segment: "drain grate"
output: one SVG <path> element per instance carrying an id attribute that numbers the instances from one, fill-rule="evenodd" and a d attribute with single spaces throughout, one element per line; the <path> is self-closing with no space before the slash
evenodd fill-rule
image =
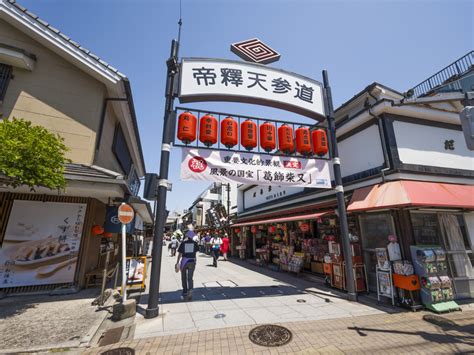
<path id="1" fill-rule="evenodd" d="M 292 334 L 290 330 L 284 327 L 276 325 L 267 324 L 255 327 L 249 333 L 249 339 L 255 344 L 268 347 L 275 347 L 282 346 L 288 343 L 292 340 Z"/>
<path id="2" fill-rule="evenodd" d="M 107 330 L 101 339 L 99 343 L 99 346 L 104 346 L 113 344 L 119 342 L 121 338 L 124 328 L 123 325 L 122 327 L 114 328 Z"/>
<path id="3" fill-rule="evenodd" d="M 303 299 L 297 299 L 296 302 L 301 303 L 306 303 L 307 301 Z"/>
<path id="4" fill-rule="evenodd" d="M 131 348 L 125 347 L 120 347 L 122 348 L 118 348 L 105 351 L 100 354 L 102 355 L 133 355 L 135 354 L 135 350 Z"/>
<path id="5" fill-rule="evenodd" d="M 215 315 L 214 318 L 218 319 L 226 317 L 226 315 L 222 313 L 219 313 Z"/>

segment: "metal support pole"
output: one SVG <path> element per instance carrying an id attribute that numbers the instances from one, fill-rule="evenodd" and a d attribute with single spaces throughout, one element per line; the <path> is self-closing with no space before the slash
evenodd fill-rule
<path id="1" fill-rule="evenodd" d="M 157 211 L 155 211 L 155 222 L 152 257 L 148 304 L 145 316 L 147 318 L 153 318 L 159 315 L 159 310 L 158 304 L 161 267 L 162 250 L 163 232 L 165 224 L 166 212 L 166 199 L 168 184 L 168 176 L 170 152 L 173 139 L 172 133 L 174 129 L 173 125 L 174 123 L 171 118 L 173 110 L 174 100 L 174 79 L 178 69 L 177 64 L 179 42 L 172 40 L 170 57 L 167 62 L 166 102 L 165 106 L 161 154 L 159 179 L 157 195 Z"/>
<path id="2" fill-rule="evenodd" d="M 231 187 L 229 182 L 226 187 L 227 193 L 227 224 L 230 229 L 230 195 Z M 230 234 L 230 230 L 229 228 L 229 232 Z"/>
<path id="3" fill-rule="evenodd" d="M 338 208 L 341 235 L 345 264 L 345 271 L 347 282 L 348 300 L 357 301 L 357 295 L 355 291 L 355 286 L 353 270 L 352 256 L 351 247 L 349 239 L 348 226 L 342 181 L 340 162 L 338 151 L 334 119 L 334 114 L 331 90 L 329 84 L 327 71 L 323 69 L 324 96 L 326 103 L 328 129 L 330 137 L 333 165 L 333 169 L 335 181 L 335 186 Z"/>
<path id="4" fill-rule="evenodd" d="M 122 293 L 122 303 L 123 303 L 127 300 L 126 285 L 127 281 L 126 264 L 126 224 L 122 224 L 122 281 L 121 285 Z"/>

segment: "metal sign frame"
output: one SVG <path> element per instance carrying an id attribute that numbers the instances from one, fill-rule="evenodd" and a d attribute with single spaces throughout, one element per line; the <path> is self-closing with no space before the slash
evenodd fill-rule
<path id="1" fill-rule="evenodd" d="M 182 58 L 179 64 L 179 77 L 178 82 L 177 97 L 181 103 L 199 102 L 208 101 L 222 101 L 229 102 L 248 103 L 277 108 L 283 110 L 306 116 L 312 119 L 320 121 L 324 121 L 326 117 L 326 108 L 324 104 L 323 85 L 318 81 L 299 74 L 284 70 L 267 66 L 262 64 L 224 59 L 208 58 L 196 58 Z M 314 100 L 321 103 L 321 107 L 312 109 L 304 104 L 305 100 L 300 100 L 304 103 L 300 105 L 293 103 L 285 102 L 283 97 L 280 92 L 272 98 L 269 94 L 275 94 L 275 91 L 268 93 L 268 89 L 266 94 L 258 95 L 259 91 L 253 93 L 238 93 L 239 87 L 221 86 L 221 90 L 216 89 L 213 93 L 203 89 L 198 93 L 192 95 L 183 91 L 183 81 L 185 77 L 182 73 L 185 64 L 194 62 L 204 62 L 212 65 L 219 66 L 223 64 L 234 65 L 241 68 L 246 67 L 256 70 L 261 70 L 267 73 L 259 75 L 268 75 L 268 73 L 278 74 L 282 78 L 286 76 L 292 79 L 308 83 L 317 87 L 320 93 L 314 92 Z M 216 73 L 211 74 L 216 75 L 214 82 L 218 79 Z M 224 91 L 228 88 L 232 87 L 232 90 Z M 217 68 L 209 68 L 214 70 Z M 289 95 L 295 98 L 296 96 Z M 242 87 L 246 86 L 241 84 Z"/>

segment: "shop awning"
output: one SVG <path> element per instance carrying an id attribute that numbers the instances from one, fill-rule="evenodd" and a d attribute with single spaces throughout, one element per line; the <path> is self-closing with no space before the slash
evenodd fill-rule
<path id="1" fill-rule="evenodd" d="M 441 183 L 414 181 L 407 181 L 401 180 L 375 185 L 355 190 L 353 194 L 347 210 L 350 212 L 395 207 L 417 206 L 430 207 L 446 207 L 455 208 L 474 209 L 474 185 L 462 185 Z"/>
<path id="2" fill-rule="evenodd" d="M 323 212 L 315 213 L 302 215 L 290 216 L 271 219 L 258 220 L 233 224 L 232 227 L 237 227 L 253 225 L 267 224 L 280 223 L 294 221 L 307 220 L 311 220 L 316 219 L 332 211 L 325 211 Z"/>

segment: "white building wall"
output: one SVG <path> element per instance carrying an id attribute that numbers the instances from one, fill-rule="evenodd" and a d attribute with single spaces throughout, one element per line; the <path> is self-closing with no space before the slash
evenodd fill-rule
<path id="1" fill-rule="evenodd" d="M 384 162 L 382 146 L 379 131 L 377 125 L 373 125 L 349 137 L 338 143 L 339 153 L 341 161 L 341 172 L 343 177 L 349 176 L 358 173 L 374 168 L 382 166 Z"/>
<path id="2" fill-rule="evenodd" d="M 474 152 L 468 150 L 462 131 L 398 121 L 394 121 L 393 125 L 399 157 L 402 163 L 458 169 L 469 170 L 474 170 Z M 445 149 L 445 141 L 454 140 L 454 150 Z"/>

